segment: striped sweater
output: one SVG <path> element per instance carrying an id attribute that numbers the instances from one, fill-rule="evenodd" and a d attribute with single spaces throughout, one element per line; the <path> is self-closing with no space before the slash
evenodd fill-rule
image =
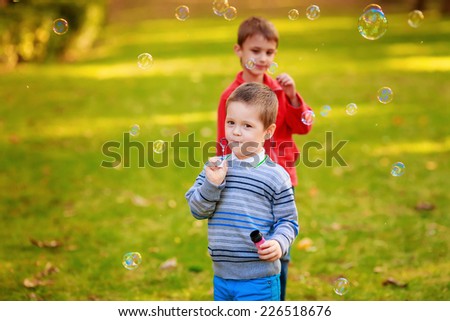
<path id="1" fill-rule="evenodd" d="M 197 219 L 208 219 L 208 250 L 213 262 L 214 274 L 225 279 L 251 279 L 269 276 L 280 273 L 280 261 L 270 262 L 260 260 L 255 246 L 249 236 L 252 230 L 258 229 L 262 232 L 266 240 L 272 239 L 279 242 L 283 255 L 287 253 L 290 246 L 298 233 L 297 212 L 289 175 L 282 167 L 267 157 L 258 166 L 254 166 L 250 163 L 237 160 L 228 160 L 228 170 L 225 180 L 221 185 L 217 186 L 208 181 L 205 176 L 205 169 L 200 173 L 194 184 L 185 195 L 190 207 L 192 215 Z"/>

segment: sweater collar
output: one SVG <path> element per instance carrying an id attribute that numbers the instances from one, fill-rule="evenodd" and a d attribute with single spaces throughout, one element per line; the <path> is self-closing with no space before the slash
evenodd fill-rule
<path id="1" fill-rule="evenodd" d="M 232 152 L 231 157 L 229 155 L 226 159 L 232 158 L 231 159 L 232 163 L 237 161 L 243 163 L 247 163 L 246 166 L 256 168 L 263 164 L 266 160 L 268 156 L 265 153 L 264 147 L 261 152 L 256 155 L 255 156 L 246 158 L 241 160 Z"/>

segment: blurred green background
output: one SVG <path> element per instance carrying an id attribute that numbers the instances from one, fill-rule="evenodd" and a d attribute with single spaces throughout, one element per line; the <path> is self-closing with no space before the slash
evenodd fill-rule
<path id="1" fill-rule="evenodd" d="M 358 33 L 357 20 L 369 2 L 361 1 L 229 1 L 238 10 L 236 19 L 229 21 L 212 13 L 212 1 L 0 1 L 0 220 L 0 300 L 212 300 L 212 268 L 207 252 L 206 222 L 194 220 L 183 196 L 202 168 L 187 161 L 191 157 L 202 163 L 207 156 L 206 146 L 215 140 L 216 112 L 219 96 L 241 68 L 232 50 L 240 22 L 252 14 L 269 18 L 279 30 L 278 73 L 287 72 L 295 79 L 297 89 L 317 115 L 311 134 L 295 137 L 299 147 L 310 141 L 325 144 L 325 132 L 332 132 L 334 145 L 343 140 L 349 141 L 340 152 L 348 167 L 334 163 L 313 168 L 298 164 L 299 186 L 295 189 L 301 231 L 293 246 L 287 294 L 287 300 L 450 300 L 449 221 L 449 150 L 448 111 L 450 99 L 450 21 L 444 7 L 449 1 L 379 1 L 389 22 L 387 33 L 378 40 L 367 40 Z M 117 152 L 124 155 L 123 140 L 133 124 L 140 125 L 140 133 L 129 140 L 142 143 L 143 168 L 139 168 L 138 146 L 130 149 L 131 166 L 101 167 L 102 161 L 112 161 L 101 150 L 106 142 L 121 142 Z M 126 252 L 140 252 L 143 261 L 135 271 L 123 268 L 121 259 Z M 193 135 L 203 148 L 169 149 L 177 134 L 183 142 Z M 426 18 L 417 29 L 408 25 L 408 13 L 419 6 Z M 395 99 L 387 105 L 377 101 L 377 90 L 385 85 L 393 89 Z M 341 276 L 351 282 L 347 294 L 340 296 L 333 291 L 334 281 Z M 68 32 L 60 36 L 51 30 L 54 19 L 65 18 L 69 24 Z M 142 53 L 151 53 L 154 63 L 147 71 L 138 67 L 136 58 Z M 175 7 L 188 5 L 191 16 L 183 22 L 174 18 Z M 313 21 L 306 19 L 305 10 L 311 3 L 320 6 L 320 17 Z M 406 165 L 405 175 L 396 178 L 390 174 L 393 163 L 401 161 Z M 166 141 L 165 153 L 155 153 L 147 142 Z M 353 116 L 346 115 L 345 105 L 356 102 L 359 111 Z M 325 150 L 310 150 L 309 159 L 325 159 Z M 300 10 L 299 20 L 287 19 L 290 9 Z M 167 167 L 151 166 L 148 162 L 168 160 Z M 332 106 L 328 117 L 319 114 L 323 105 Z M 176 160 L 184 161 L 186 166 L 176 165 Z"/>

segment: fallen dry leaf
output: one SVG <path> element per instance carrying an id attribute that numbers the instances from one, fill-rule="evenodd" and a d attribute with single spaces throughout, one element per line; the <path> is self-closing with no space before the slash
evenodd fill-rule
<path id="1" fill-rule="evenodd" d="M 300 250 L 307 250 L 313 246 L 313 241 L 309 238 L 303 238 L 298 242 L 297 247 Z"/>
<path id="2" fill-rule="evenodd" d="M 59 269 L 51 263 L 47 262 L 43 270 L 39 272 L 32 277 L 24 279 L 23 284 L 26 288 L 35 288 L 39 286 L 45 286 L 53 283 L 53 281 L 45 278 L 48 277 L 48 276 L 59 272 Z"/>
<path id="3" fill-rule="evenodd" d="M 390 277 L 388 278 L 382 282 L 382 285 L 385 286 L 392 285 L 397 287 L 401 287 L 402 288 L 407 287 L 407 283 L 401 283 L 394 279 L 395 278 Z"/>
<path id="4" fill-rule="evenodd" d="M 62 242 L 55 240 L 47 241 L 43 241 L 30 238 L 30 242 L 34 245 L 40 248 L 54 248 L 62 246 Z"/>
<path id="5" fill-rule="evenodd" d="M 373 272 L 376 273 L 380 273 L 384 272 L 384 268 L 380 266 L 376 266 L 375 268 L 374 266 Z"/>
<path id="6" fill-rule="evenodd" d="M 28 288 L 35 288 L 39 286 L 44 286 L 54 283 L 50 280 L 43 280 L 36 278 L 27 278 L 23 280 L 23 285 Z"/>
<path id="7" fill-rule="evenodd" d="M 165 270 L 175 268 L 177 265 L 177 260 L 176 258 L 172 258 L 167 260 L 160 265 L 160 269 Z"/>
<path id="8" fill-rule="evenodd" d="M 435 209 L 435 205 L 427 202 L 419 202 L 415 205 L 415 209 L 419 211 L 431 211 Z"/>
<path id="9" fill-rule="evenodd" d="M 331 229 L 335 231 L 338 231 L 342 229 L 342 225 L 340 223 L 334 222 L 331 225 Z"/>
<path id="10" fill-rule="evenodd" d="M 148 207 L 150 204 L 150 202 L 146 199 L 143 197 L 138 195 L 134 195 L 132 198 L 132 201 L 133 205 L 140 207 Z"/>

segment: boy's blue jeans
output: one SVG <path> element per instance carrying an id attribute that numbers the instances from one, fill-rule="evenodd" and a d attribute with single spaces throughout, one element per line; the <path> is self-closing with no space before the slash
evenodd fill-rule
<path id="1" fill-rule="evenodd" d="M 280 275 L 278 274 L 272 276 L 254 279 L 244 280 L 240 280 L 224 279 L 214 275 L 214 300 L 217 301 L 280 301 Z"/>

